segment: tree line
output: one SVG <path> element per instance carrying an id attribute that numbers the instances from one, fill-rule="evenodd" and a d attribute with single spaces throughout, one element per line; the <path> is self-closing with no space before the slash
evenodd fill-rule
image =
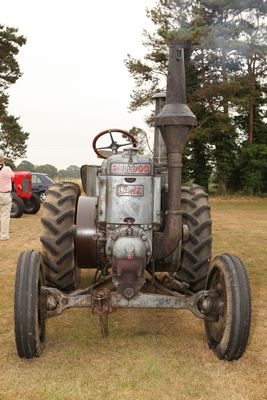
<path id="1" fill-rule="evenodd" d="M 36 165 L 35 165 L 30 162 L 26 160 L 23 161 L 17 165 L 16 170 L 25 171 L 35 172 L 46 173 L 49 177 L 53 179 L 57 178 L 62 179 L 70 179 L 68 178 L 79 179 L 80 177 L 80 167 L 73 165 L 68 166 L 66 169 L 59 169 L 59 170 L 54 166 L 50 164 Z"/>
<path id="2" fill-rule="evenodd" d="M 151 104 L 151 99 L 155 93 L 165 91 L 168 59 L 168 46 L 173 43 L 181 43 L 185 50 L 186 78 L 188 104 L 197 117 L 198 125 L 192 134 L 183 156 L 183 177 L 185 181 L 194 181 L 207 188 L 211 182 L 219 187 L 221 192 L 232 191 L 241 191 L 251 194 L 267 193 L 267 143 L 266 70 L 267 40 L 266 27 L 267 1 L 261 0 L 159 0 L 154 8 L 146 11 L 155 28 L 154 32 L 145 31 L 143 44 L 147 50 L 144 59 L 137 59 L 129 55 L 125 61 L 126 67 L 134 79 L 135 87 L 131 96 L 130 110 L 134 111 Z M 147 121 L 149 125 L 153 125 L 153 112 Z"/>

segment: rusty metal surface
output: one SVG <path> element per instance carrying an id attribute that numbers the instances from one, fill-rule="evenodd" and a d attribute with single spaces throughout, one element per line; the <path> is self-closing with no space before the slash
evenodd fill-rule
<path id="1" fill-rule="evenodd" d="M 134 183 L 130 184 L 126 182 L 124 176 L 107 176 L 106 181 L 106 196 L 105 200 L 107 203 L 105 208 L 101 205 L 101 209 L 106 209 L 106 213 L 105 217 L 107 223 L 121 224 L 126 217 L 134 217 L 136 225 L 147 224 L 151 224 L 153 221 L 154 185 L 154 178 L 150 176 L 136 176 Z M 135 192 L 135 196 L 128 194 Z M 160 210 L 159 204 L 157 210 Z"/>
<path id="2" fill-rule="evenodd" d="M 164 170 L 166 170 L 167 158 L 167 152 L 165 143 L 163 139 L 159 128 L 155 125 L 154 130 L 154 139 L 153 158 L 157 166 L 161 166 L 162 172 Z M 159 113 L 165 104 L 166 94 L 164 93 L 158 93 L 151 98 L 155 100 L 155 115 L 159 114 Z M 161 183 L 163 184 L 163 185 L 167 183 L 167 181 Z"/>
<path id="3" fill-rule="evenodd" d="M 124 258 L 120 259 L 112 258 L 112 271 L 113 269 L 112 279 L 113 283 L 117 289 L 124 297 L 131 298 L 141 289 L 145 282 L 144 272 L 146 265 L 146 257 L 140 258 L 133 258 L 133 255 L 129 254 L 129 258 Z"/>
<path id="4" fill-rule="evenodd" d="M 164 218 L 164 232 L 154 232 L 154 241 L 153 260 L 160 260 L 169 256 L 178 247 L 182 234 L 182 225 L 181 198 L 181 168 L 179 165 L 181 162 L 181 153 L 175 153 L 173 157 L 169 156 L 168 165 L 168 203 Z"/>
<path id="5" fill-rule="evenodd" d="M 76 227 L 75 242 L 75 246 L 76 260 L 79 268 L 96 268 L 97 250 L 97 243 L 96 220 L 96 213 L 97 197 L 93 197 L 81 196 L 79 199 L 77 209 Z"/>
<path id="6" fill-rule="evenodd" d="M 167 80 L 166 103 L 160 112 L 155 118 L 156 126 L 169 125 L 183 125 L 196 126 L 196 118 L 189 108 L 186 104 L 185 72 L 184 65 L 184 49 L 177 45 L 171 45 L 169 48 L 169 63 Z"/>
<path id="7" fill-rule="evenodd" d="M 83 189 L 87 196 L 91 196 L 94 197 L 98 195 L 97 186 L 97 174 L 99 170 L 99 166 L 93 165 L 83 165 L 81 168 L 80 172 L 82 184 Z"/>
<path id="8" fill-rule="evenodd" d="M 111 299 L 111 294 L 110 290 L 106 289 L 105 289 L 101 291 L 94 291 L 91 296 L 91 298 L 92 306 L 91 304 L 93 314 L 97 314 L 99 317 L 100 328 L 102 337 L 104 338 L 108 336 L 108 315 L 112 312 Z"/>
<path id="9" fill-rule="evenodd" d="M 192 295 L 187 296 L 177 293 L 174 295 L 168 295 L 145 293 L 139 292 L 132 298 L 126 299 L 123 295 L 116 291 L 105 296 L 106 302 L 103 299 L 102 295 L 100 295 L 102 304 L 97 314 L 104 314 L 119 308 L 141 308 L 152 309 L 156 308 L 173 309 L 186 309 L 192 312 L 197 318 L 204 319 L 214 320 L 216 315 L 208 315 L 212 312 L 208 308 L 211 301 L 213 302 L 213 309 L 216 305 L 216 294 L 212 291 L 203 290 Z M 72 294 L 66 294 L 55 288 L 46 287 L 42 287 L 41 291 L 47 300 L 47 305 L 46 318 L 52 317 L 61 314 L 65 309 L 75 307 L 79 308 L 83 307 L 88 308 L 92 308 L 92 298 L 97 298 L 97 291 L 92 297 L 92 293 L 82 294 L 78 295 Z M 95 307 L 95 311 L 99 306 L 99 301 Z M 203 304 L 207 307 L 207 313 L 203 307 Z"/>
<path id="10" fill-rule="evenodd" d="M 169 256 L 174 252 L 182 238 L 181 196 L 181 181 L 182 151 L 189 137 L 190 131 L 196 124 L 196 118 L 186 104 L 185 76 L 184 67 L 184 53 L 182 48 L 176 45 L 170 46 L 169 59 L 169 65 L 167 83 L 166 104 L 155 118 L 155 125 L 160 128 L 163 139 L 166 145 L 168 160 L 168 188 L 167 209 L 164 216 L 164 232 L 155 232 L 154 237 L 154 246 L 153 258 L 155 261 L 164 259 Z"/>
<path id="11" fill-rule="evenodd" d="M 111 291 L 107 289 L 105 289 L 101 291 L 94 291 L 91 295 L 91 303 L 92 313 L 100 315 L 100 314 L 104 314 L 112 312 L 111 297 Z"/>
<path id="12" fill-rule="evenodd" d="M 118 277 L 122 277 L 124 283 L 130 283 L 135 282 L 137 278 L 142 276 L 144 269 L 146 265 L 146 261 L 145 256 L 144 258 L 120 259 L 113 259 L 112 266 L 114 271 Z"/>
<path id="13" fill-rule="evenodd" d="M 122 308 L 141 308 L 152 309 L 156 308 L 173 309 L 185 309 L 190 310 L 193 314 L 199 318 L 204 319 L 204 314 L 199 310 L 198 305 L 199 301 L 204 297 L 207 297 L 208 291 L 201 291 L 190 296 L 186 296 L 178 294 L 178 292 L 176 296 L 163 295 L 159 294 L 151 294 L 139 292 L 134 298 L 128 300 L 119 293 L 117 292 L 112 293 L 112 303 L 113 307 Z"/>

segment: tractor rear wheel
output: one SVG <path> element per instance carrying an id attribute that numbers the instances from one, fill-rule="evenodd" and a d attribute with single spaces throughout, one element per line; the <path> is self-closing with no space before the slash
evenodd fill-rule
<path id="1" fill-rule="evenodd" d="M 14 306 L 15 337 L 18 356 L 26 358 L 30 358 L 39 356 L 44 347 L 45 339 L 45 314 L 46 310 L 45 299 L 41 292 L 41 287 L 44 281 L 42 267 L 42 261 L 41 252 L 32 251 L 25 251 L 20 254 L 17 265 Z"/>
<path id="2" fill-rule="evenodd" d="M 80 271 L 75 262 L 74 235 L 74 227 L 76 220 L 76 214 L 78 198 L 80 195 L 80 186 L 71 182 L 61 182 L 52 185 L 46 193 L 46 200 L 43 204 L 44 208 L 43 215 L 41 219 L 42 227 L 42 233 L 40 238 L 42 245 L 42 252 L 44 264 L 45 278 L 47 285 L 57 288 L 64 291 L 70 291 L 76 288 L 78 284 Z"/>
<path id="3" fill-rule="evenodd" d="M 38 195 L 34 193 L 32 193 L 32 196 L 28 199 L 24 199 L 24 213 L 27 214 L 35 214 L 39 211 L 41 204 L 41 203 L 40 199 Z"/>
<path id="4" fill-rule="evenodd" d="M 23 200 L 15 193 L 12 193 L 12 201 L 11 212 L 10 214 L 11 218 L 19 218 L 23 215 L 25 207 L 24 204 Z"/>
<path id="5" fill-rule="evenodd" d="M 251 321 L 251 299 L 249 282 L 244 265 L 238 257 L 226 254 L 217 257 L 213 260 L 207 277 L 206 290 L 213 290 L 216 294 L 217 299 L 211 313 L 217 319 L 213 322 L 205 320 L 205 325 L 207 340 L 210 347 L 215 353 L 219 359 L 225 359 L 229 361 L 236 360 L 240 358 L 244 352 L 248 341 Z"/>
<path id="6" fill-rule="evenodd" d="M 189 185 L 182 185 L 181 191 L 182 224 L 188 226 L 189 232 L 188 237 L 184 239 L 182 246 L 180 267 L 175 274 L 176 279 L 189 284 L 189 290 L 195 292 L 204 289 L 210 261 L 211 257 L 211 249 L 212 241 L 210 208 L 208 202 L 208 197 L 203 188 L 194 184 Z"/>

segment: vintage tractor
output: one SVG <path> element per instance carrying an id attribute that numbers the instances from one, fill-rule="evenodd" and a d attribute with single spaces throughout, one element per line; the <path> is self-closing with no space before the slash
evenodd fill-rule
<path id="1" fill-rule="evenodd" d="M 22 213 L 29 214 L 35 214 L 39 211 L 41 203 L 40 199 L 38 195 L 32 192 L 32 177 L 31 172 L 27 171 L 14 171 L 14 178 L 12 178 L 12 199 L 11 218 L 19 218 L 24 214 Z"/>
<path id="2" fill-rule="evenodd" d="M 200 186 L 193 184 L 181 185 L 182 152 L 192 129 L 196 124 L 196 118 L 186 104 L 183 48 L 173 44 L 170 48 L 166 103 L 155 117 L 155 124 L 161 136 L 155 137 L 155 151 L 154 160 L 138 153 L 135 138 L 125 130 L 109 129 L 98 134 L 93 142 L 93 147 L 98 156 L 104 159 L 100 167 L 84 165 L 80 170 L 85 195 L 81 195 L 79 186 L 68 182 L 57 183 L 49 188 L 42 218 L 41 251 L 24 251 L 20 254 L 17 267 L 15 290 L 15 333 L 17 350 L 20 357 L 30 358 L 40 355 L 45 343 L 45 319 L 58 315 L 67 308 L 76 307 L 90 308 L 99 317 L 102 335 L 108 335 L 108 314 L 119 308 L 158 308 L 187 309 L 204 321 L 208 344 L 220 359 L 234 360 L 239 358 L 245 350 L 249 336 L 251 315 L 250 288 L 244 265 L 238 257 L 228 254 L 217 256 L 211 262 L 211 221 L 207 195 Z M 79 287 L 80 271 L 83 267 L 95 269 L 95 276 L 91 285 L 84 289 Z M 165 144 L 166 154 L 158 152 Z"/>

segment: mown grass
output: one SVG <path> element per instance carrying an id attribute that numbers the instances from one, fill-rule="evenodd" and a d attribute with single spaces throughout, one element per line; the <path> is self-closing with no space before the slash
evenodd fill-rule
<path id="1" fill-rule="evenodd" d="M 0 276 L 2 289 L 0 307 L 0 399 L 54 400 L 84 399 L 109 400 L 131 399 L 150 400 L 158 399 L 167 400 L 187 399 L 192 400 L 262 400 L 267 399 L 267 386 L 266 382 L 267 362 L 266 342 L 267 336 L 266 308 L 267 296 L 267 273 L 266 269 L 267 249 L 267 201 L 254 199 L 212 198 L 211 202 L 213 219 L 214 255 L 226 252 L 234 253 L 242 258 L 247 267 L 251 284 L 253 309 L 251 334 L 248 347 L 243 357 L 239 360 L 231 363 L 218 360 L 207 346 L 202 322 L 186 311 L 164 310 L 119 310 L 109 316 L 109 338 L 101 339 L 97 317 L 92 315 L 90 310 L 82 309 L 68 310 L 58 317 L 47 320 L 47 334 L 46 347 L 40 358 L 29 360 L 20 359 L 16 353 L 13 329 L 13 309 L 14 281 L 17 259 L 21 250 L 39 249 L 40 219 L 42 210 L 35 216 L 25 215 L 19 219 L 11 221 L 11 239 L 7 242 L 0 242 Z M 83 282 L 91 277 L 89 272 L 83 271 Z"/>

